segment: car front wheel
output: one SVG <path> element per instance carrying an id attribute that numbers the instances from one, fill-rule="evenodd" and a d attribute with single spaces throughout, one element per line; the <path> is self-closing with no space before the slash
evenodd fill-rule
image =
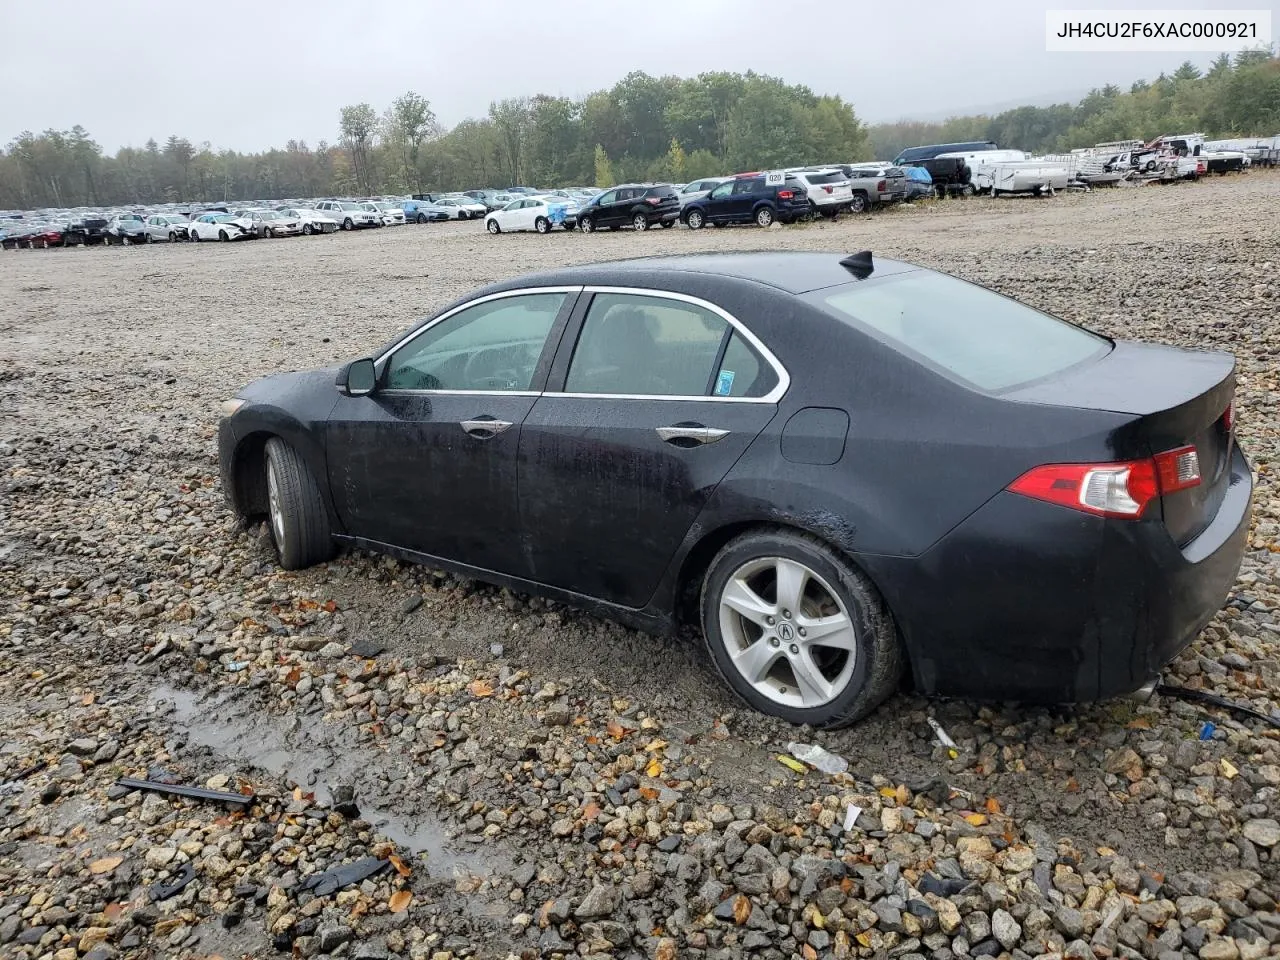
<path id="1" fill-rule="evenodd" d="M 494 219 L 490 219 L 486 225 L 488 232 L 495 235 L 501 232 L 500 224 Z"/>
<path id="2" fill-rule="evenodd" d="M 309 467 L 293 448 L 280 438 L 273 438 L 266 443 L 266 474 L 270 531 L 281 566 L 290 570 L 303 568 L 329 559 L 335 554 L 329 519 L 317 483 Z"/>
<path id="3" fill-rule="evenodd" d="M 771 530 L 749 532 L 728 543 L 714 560 L 703 582 L 700 611 L 706 644 L 718 671 L 737 695 L 754 708 L 792 722 L 830 728 L 850 724 L 867 715 L 897 687 L 904 666 L 893 619 L 875 587 L 861 572 L 820 539 L 797 531 Z"/>
<path id="4" fill-rule="evenodd" d="M 701 211 L 695 210 L 689 213 L 686 218 L 686 223 L 689 228 L 694 230 L 701 229 L 705 223 L 705 218 Z"/>
<path id="5" fill-rule="evenodd" d="M 583 233 L 590 233 L 594 231 L 595 227 L 594 220 L 590 217 L 585 217 L 580 219 L 578 224 Z"/>

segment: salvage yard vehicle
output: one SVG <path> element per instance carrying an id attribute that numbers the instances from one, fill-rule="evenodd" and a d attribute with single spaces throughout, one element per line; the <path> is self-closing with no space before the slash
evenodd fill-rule
<path id="1" fill-rule="evenodd" d="M 454 208 L 440 206 L 434 201 L 422 199 L 414 199 L 402 202 L 402 208 L 405 214 L 406 222 L 415 222 L 421 224 L 433 221 L 450 220 L 454 214 Z"/>
<path id="2" fill-rule="evenodd" d="M 577 225 L 585 232 L 589 233 L 598 228 L 617 229 L 627 225 L 640 232 L 656 225 L 671 227 L 680 219 L 680 202 L 676 187 L 670 184 L 622 184 L 598 195 L 580 208 Z"/>
<path id="3" fill-rule="evenodd" d="M 146 242 L 166 241 L 171 242 L 188 239 L 189 222 L 186 217 L 175 214 L 156 214 L 147 218 L 145 226 Z"/>
<path id="4" fill-rule="evenodd" d="M 223 213 L 205 213 L 191 221 L 189 225 L 189 236 L 192 241 L 210 240 L 229 241 L 256 238 L 258 235 L 255 224 L 250 220 Z"/>
<path id="5" fill-rule="evenodd" d="M 437 198 L 434 202 L 437 207 L 446 209 L 450 211 L 450 219 L 467 220 L 479 218 L 485 216 L 487 209 L 484 203 L 479 202 L 465 196 L 445 196 Z"/>
<path id="6" fill-rule="evenodd" d="M 852 190 L 850 182 L 841 170 L 809 167 L 791 170 L 805 187 L 811 210 L 826 218 L 833 219 L 843 210 L 848 208 L 852 202 Z"/>
<path id="7" fill-rule="evenodd" d="M 353 230 L 359 228 L 382 227 L 384 222 L 378 212 L 364 209 L 361 204 L 351 201 L 326 200 L 315 203 L 315 210 L 334 219 L 343 230 Z"/>
<path id="8" fill-rule="evenodd" d="M 680 218 L 690 229 L 699 229 L 708 224 L 715 226 L 754 223 L 762 227 L 770 227 L 774 222 L 791 223 L 809 216 L 810 210 L 806 184 L 794 174 L 786 174 L 779 183 L 771 183 L 763 172 L 736 176 L 713 188 L 708 195 L 687 204 L 681 212 Z"/>
<path id="9" fill-rule="evenodd" d="M 293 236 L 302 234 L 301 221 L 297 218 L 278 211 L 267 209 L 248 208 L 235 211 L 235 216 L 252 224 L 252 229 L 259 238 Z"/>
<path id="10" fill-rule="evenodd" d="M 385 226 L 405 225 L 407 221 L 404 209 L 398 204 L 380 201 L 369 202 L 366 206 L 371 205 L 382 217 Z"/>
<path id="11" fill-rule="evenodd" d="M 574 229 L 579 211 L 577 203 L 570 199 L 559 197 L 540 197 L 519 198 L 510 202 L 501 210 L 488 214 L 485 220 L 486 229 L 493 234 L 512 231 L 531 230 L 541 233 L 547 233 L 557 226 L 561 226 L 566 230 Z"/>
<path id="12" fill-rule="evenodd" d="M 1217 612 L 1239 572 L 1251 514 L 1252 476 L 1236 440 L 1232 411 L 1236 364 L 1230 355 L 1111 340 L 946 274 L 861 254 L 738 252 L 582 265 L 509 280 L 475 291 L 366 357 L 338 367 L 266 377 L 223 404 L 218 447 L 225 495 L 243 521 L 265 518 L 282 567 L 293 570 L 326 561 L 340 544 L 373 550 L 582 606 L 640 628 L 671 633 L 682 622 L 699 621 L 712 662 L 730 687 L 751 706 L 796 723 L 835 726 L 862 718 L 895 689 L 905 668 L 921 693 L 1059 703 L 1121 695 L 1148 685 Z"/>
<path id="13" fill-rule="evenodd" d="M 304 207 L 294 207 L 286 206 L 276 208 L 279 213 L 297 220 L 300 225 L 301 233 L 307 235 L 338 232 L 339 228 L 338 222 L 332 218 L 316 210 Z"/>
<path id="14" fill-rule="evenodd" d="M 120 243 L 138 243 L 145 242 L 146 236 L 146 224 L 144 219 L 141 215 L 129 213 L 117 215 L 108 222 L 104 230 L 103 237 L 104 244 L 109 245 Z"/>

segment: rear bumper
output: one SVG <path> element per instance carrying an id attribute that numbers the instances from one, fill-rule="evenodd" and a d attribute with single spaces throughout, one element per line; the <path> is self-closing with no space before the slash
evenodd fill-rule
<path id="1" fill-rule="evenodd" d="M 1221 608 L 1237 576 L 1246 545 L 1252 498 L 1252 477 L 1243 453 L 1235 446 L 1230 465 L 1230 484 L 1216 515 L 1204 532 L 1179 549 L 1159 519 L 1133 521 L 1097 518 L 1002 491 L 922 556 L 914 559 L 864 558 L 903 630 L 918 687 L 925 693 L 1052 703 L 1097 700 L 1132 692 L 1154 677 L 1192 641 Z"/>

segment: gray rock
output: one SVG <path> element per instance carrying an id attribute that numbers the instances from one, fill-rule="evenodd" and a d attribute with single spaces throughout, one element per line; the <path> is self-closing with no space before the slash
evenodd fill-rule
<path id="1" fill-rule="evenodd" d="M 1248 820 L 1243 826 L 1241 831 L 1244 837 L 1254 844 L 1269 849 L 1280 843 L 1280 822 L 1270 818 Z"/>
<path id="2" fill-rule="evenodd" d="M 1078 939 L 1084 934 L 1084 918 L 1080 911 L 1064 905 L 1056 908 L 1053 912 L 1053 922 L 1056 929 L 1069 939 Z"/>
<path id="3" fill-rule="evenodd" d="M 70 742 L 66 747 L 69 752 L 78 756 L 86 757 L 90 757 L 100 748 L 97 739 L 86 737 L 76 739 Z"/>
<path id="4" fill-rule="evenodd" d="M 993 913 L 991 919 L 991 932 L 1006 950 L 1010 950 L 1019 942 L 1022 932 L 1022 928 L 1009 912 L 1002 909 L 996 909 Z"/>
<path id="5" fill-rule="evenodd" d="M 107 739 L 94 753 L 92 758 L 94 763 L 102 763 L 107 762 L 115 758 L 119 751 L 120 747 L 119 742 L 114 739 Z"/>
<path id="6" fill-rule="evenodd" d="M 330 924 L 319 927 L 316 932 L 318 946 L 321 952 L 330 953 L 342 944 L 346 943 L 352 939 L 354 935 L 352 929 L 344 924 Z"/>
<path id="7" fill-rule="evenodd" d="M 885 901 L 880 901 L 871 905 L 871 909 L 877 916 L 879 929 L 887 932 L 904 933 L 905 931 L 900 910 Z"/>
<path id="8" fill-rule="evenodd" d="M 617 908 L 621 900 L 621 890 L 609 884 L 596 884 L 588 893 L 574 912 L 574 918 L 579 919 L 590 919 L 606 917 L 613 913 Z"/>

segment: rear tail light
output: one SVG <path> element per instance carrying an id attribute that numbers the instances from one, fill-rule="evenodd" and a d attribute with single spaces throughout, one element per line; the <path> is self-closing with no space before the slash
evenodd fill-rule
<path id="1" fill-rule="evenodd" d="M 822 189 L 828 194 L 832 194 L 834 189 L 830 186 L 823 186 Z"/>
<path id="2" fill-rule="evenodd" d="M 877 190 L 880 192 L 885 192 L 887 189 L 887 180 L 880 180 L 877 185 Z"/>
<path id="3" fill-rule="evenodd" d="M 1142 516 L 1150 502 L 1160 496 L 1197 486 L 1201 481 L 1197 450 L 1193 445 L 1164 452 L 1147 460 L 1092 464 L 1052 464 L 1036 467 L 1016 479 L 1008 488 L 1012 492 L 1095 515 L 1135 519 Z"/>
<path id="4" fill-rule="evenodd" d="M 655 206 L 661 204 L 661 199 L 657 197 L 646 197 L 644 202 Z"/>
<path id="5" fill-rule="evenodd" d="M 1226 432 L 1230 433 L 1234 425 L 1234 415 L 1233 404 L 1230 404 L 1223 413 L 1222 418 L 1223 425 Z"/>
<path id="6" fill-rule="evenodd" d="M 793 199 L 794 195 L 793 191 L 789 190 L 779 190 L 776 196 L 780 199 L 787 200 Z"/>

